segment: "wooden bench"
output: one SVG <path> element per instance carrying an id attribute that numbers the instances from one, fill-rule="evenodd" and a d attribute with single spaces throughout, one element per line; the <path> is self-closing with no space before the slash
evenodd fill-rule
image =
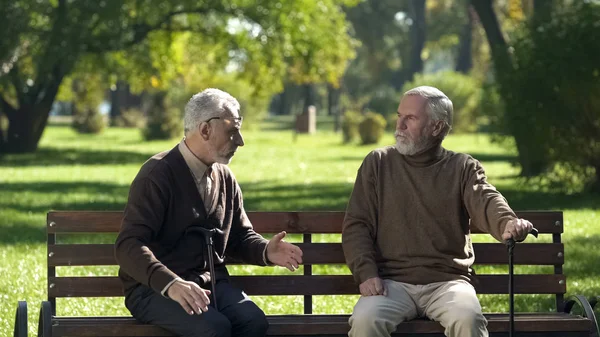
<path id="1" fill-rule="evenodd" d="M 56 299 L 68 297 L 108 297 L 123 296 L 121 284 L 116 276 L 91 276 L 79 277 L 57 276 L 56 267 L 99 265 L 104 266 L 116 265 L 112 244 L 58 244 L 57 237 L 67 233 L 83 234 L 88 236 L 100 233 L 117 233 L 120 227 L 122 212 L 49 212 L 47 218 L 47 234 L 48 300 L 42 303 L 38 335 L 43 337 L 82 336 L 172 336 L 159 327 L 142 324 L 130 317 L 56 317 Z M 288 315 L 269 315 L 269 336 L 347 336 L 349 315 L 327 314 L 313 314 L 313 296 L 358 294 L 358 288 L 350 275 L 312 275 L 312 265 L 345 264 L 341 243 L 312 243 L 314 234 L 341 234 L 344 212 L 248 212 L 257 233 L 270 234 L 284 230 L 291 234 L 302 234 L 303 242 L 298 244 L 304 251 L 304 274 L 257 276 L 232 276 L 231 281 L 251 295 L 301 295 L 304 299 L 304 314 Z M 594 336 L 598 331 L 592 309 L 586 299 L 581 296 L 565 302 L 566 277 L 563 273 L 564 247 L 560 240 L 563 229 L 563 212 L 518 212 L 519 216 L 530 220 L 541 234 L 552 235 L 552 243 L 537 243 L 533 237 L 515 248 L 514 262 L 518 265 L 545 265 L 554 272 L 543 274 L 515 274 L 515 294 L 550 294 L 555 297 L 556 312 L 517 313 L 515 326 L 518 336 Z M 497 243 L 475 243 L 476 265 L 506 265 L 508 260 L 505 244 Z M 436 322 L 418 319 L 400 324 L 395 335 L 443 336 L 443 328 Z M 479 284 L 476 289 L 479 294 L 508 294 L 508 278 L 507 274 L 478 274 Z M 508 313 L 487 313 L 488 329 L 492 336 L 505 336 L 509 328 Z M 584 316 L 569 313 L 576 303 L 583 308 Z"/>

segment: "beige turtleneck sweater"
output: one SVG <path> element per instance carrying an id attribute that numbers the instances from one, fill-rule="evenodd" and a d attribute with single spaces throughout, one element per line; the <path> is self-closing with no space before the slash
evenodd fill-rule
<path id="1" fill-rule="evenodd" d="M 439 143 L 425 152 L 414 156 L 403 156 L 392 146 L 374 150 L 365 158 L 358 172 L 353 191 L 348 204 L 343 226 L 342 241 L 345 257 L 357 283 L 361 283 L 372 277 L 379 277 L 412 284 L 425 284 L 460 279 L 470 280 L 474 258 L 473 248 L 470 237 L 470 227 L 475 226 L 501 240 L 501 236 L 508 221 L 516 217 L 504 198 L 486 179 L 484 170 L 480 163 L 468 155 L 445 150 Z"/>

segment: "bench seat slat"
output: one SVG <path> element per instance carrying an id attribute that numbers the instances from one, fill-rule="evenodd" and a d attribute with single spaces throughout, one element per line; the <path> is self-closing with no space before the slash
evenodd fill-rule
<path id="1" fill-rule="evenodd" d="M 61 245 L 48 245 L 48 266 L 54 266 L 112 265 L 116 265 L 112 244 L 61 244 Z M 514 249 L 514 262 L 518 265 L 562 265 L 564 261 L 563 244 L 545 243 L 535 244 L 521 244 Z M 341 243 L 313 243 L 307 244 L 299 243 L 298 245 L 304 252 L 304 264 L 345 264 Z M 474 247 L 477 264 L 508 264 L 508 258 L 505 245 L 498 243 L 474 243 Z"/>
<path id="2" fill-rule="evenodd" d="M 96 317 L 92 319 L 84 317 L 60 317 L 55 319 L 53 330 L 53 336 L 104 336 L 108 335 L 117 337 L 136 336 L 160 337 L 173 335 L 158 327 L 139 323 L 131 317 Z M 348 315 L 273 315 L 268 317 L 269 325 L 268 335 L 309 335 L 319 333 L 323 334 L 346 335 L 348 330 Z M 581 332 L 584 336 L 588 334 L 591 328 L 591 321 L 580 317 L 561 313 L 516 313 L 515 318 L 515 328 L 517 332 Z M 418 319 L 400 324 L 396 335 L 400 336 L 413 333 L 429 333 L 443 335 L 443 329 L 439 323 L 422 319 Z M 492 333 L 506 331 L 508 327 L 508 314 L 485 314 L 488 321 L 488 331 Z"/>
<path id="3" fill-rule="evenodd" d="M 284 230 L 290 233 L 341 233 L 344 212 L 340 211 L 326 212 L 308 212 L 248 212 L 249 217 L 256 231 L 262 233 L 277 233 Z M 122 212 L 99 211 L 55 211 L 47 213 L 48 233 L 114 233 L 119 231 L 121 224 Z M 542 211 L 544 212 L 529 211 L 515 212 L 520 217 L 527 219 L 533 223 L 540 233 L 563 233 L 563 217 L 561 212 Z M 481 233 L 477 228 L 472 228 L 473 233 Z"/>
<path id="4" fill-rule="evenodd" d="M 231 283 L 243 289 L 250 295 L 339 295 L 358 294 L 358 289 L 352 277 L 347 275 L 283 276 L 231 276 Z M 48 293 L 50 297 L 114 297 L 123 295 L 121 281 L 116 277 L 50 277 Z M 566 284 L 564 275 L 547 274 L 549 275 L 515 275 L 515 294 L 553 294 L 566 292 Z M 508 275 L 478 275 L 476 289 L 479 294 L 506 294 L 508 289 Z"/>

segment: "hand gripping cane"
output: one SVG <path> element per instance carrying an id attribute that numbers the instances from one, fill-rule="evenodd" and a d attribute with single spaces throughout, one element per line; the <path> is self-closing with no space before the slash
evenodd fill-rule
<path id="1" fill-rule="evenodd" d="M 214 252 L 213 239 L 213 235 L 219 231 L 217 228 L 208 229 L 203 227 L 195 226 L 190 228 L 190 232 L 197 232 L 201 233 L 205 240 L 207 246 L 208 256 L 209 270 L 211 282 L 211 292 L 212 300 L 214 304 L 214 308 L 218 311 L 218 308 L 216 296 L 215 279 L 214 260 L 213 256 Z"/>
<path id="2" fill-rule="evenodd" d="M 514 333 L 514 274 L 513 251 L 516 244 L 515 240 L 511 238 L 506 241 L 508 251 L 509 267 L 509 337 L 512 337 Z M 538 229 L 533 228 L 529 233 L 530 234 L 537 238 L 538 236 Z"/>

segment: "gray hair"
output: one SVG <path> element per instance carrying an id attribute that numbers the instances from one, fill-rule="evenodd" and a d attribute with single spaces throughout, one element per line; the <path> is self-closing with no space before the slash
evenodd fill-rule
<path id="1" fill-rule="evenodd" d="M 232 116 L 236 116 L 240 108 L 239 102 L 230 94 L 219 89 L 209 88 L 192 96 L 185 107 L 184 120 L 184 132 L 186 135 L 191 131 L 195 130 L 203 122 L 214 117 L 220 117 L 227 114 L 231 114 Z"/>
<path id="2" fill-rule="evenodd" d="M 440 135 L 440 139 L 444 139 L 450 131 L 452 127 L 453 113 L 453 105 L 451 100 L 440 90 L 434 87 L 428 86 L 420 86 L 409 90 L 404 93 L 404 96 L 420 96 L 426 99 L 426 111 L 433 121 L 442 121 L 446 124 Z"/>

